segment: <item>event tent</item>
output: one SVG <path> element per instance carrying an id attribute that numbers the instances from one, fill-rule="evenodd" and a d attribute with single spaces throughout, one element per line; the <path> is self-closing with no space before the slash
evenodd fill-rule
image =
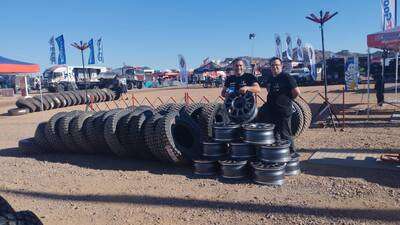
<path id="1" fill-rule="evenodd" d="M 396 65 L 395 88 L 396 104 L 397 102 L 397 90 L 398 82 L 397 84 L 398 78 L 398 60 L 400 48 L 400 27 L 396 27 L 392 29 L 367 35 L 367 39 L 368 53 L 369 54 L 368 61 L 368 108 L 369 106 L 369 97 L 370 93 L 369 89 L 370 65 L 370 48 L 375 48 L 380 49 L 385 51 L 383 52 L 392 51 L 396 53 Z M 384 74 L 385 63 L 384 62 L 386 55 L 385 53 L 383 58 L 382 65 L 382 72 L 381 76 L 385 75 Z"/>
<path id="2" fill-rule="evenodd" d="M 25 62 L 18 61 L 16 60 L 10 59 L 0 56 L 0 74 L 8 74 L 27 73 L 36 73 L 40 71 L 39 66 L 38 64 L 34 64 Z"/>

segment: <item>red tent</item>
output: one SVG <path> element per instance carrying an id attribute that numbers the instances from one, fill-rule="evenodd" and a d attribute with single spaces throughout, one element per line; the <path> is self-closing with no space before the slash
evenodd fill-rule
<path id="1" fill-rule="evenodd" d="M 36 73 L 40 71 L 39 65 L 37 64 L 28 63 L 14 60 L 10 59 L 0 56 L 0 75 L 1 73 L 5 74 L 22 73 Z"/>

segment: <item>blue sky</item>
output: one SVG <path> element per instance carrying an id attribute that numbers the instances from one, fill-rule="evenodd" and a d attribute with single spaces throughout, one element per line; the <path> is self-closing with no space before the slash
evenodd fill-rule
<path id="1" fill-rule="evenodd" d="M 48 41 L 51 36 L 64 34 L 66 44 L 67 64 L 80 65 L 80 53 L 69 45 L 73 42 L 103 37 L 104 47 L 105 66 L 115 67 L 123 64 L 134 65 L 147 65 L 158 69 L 177 68 L 177 54 L 184 54 L 190 68 L 198 66 L 205 57 L 219 58 L 250 55 L 251 45 L 247 36 L 251 32 L 256 34 L 254 56 L 269 57 L 274 54 L 274 33 L 284 34 L 289 32 L 293 37 L 300 36 L 304 43 L 310 43 L 316 48 L 321 49 L 321 44 L 318 26 L 303 18 L 308 14 L 322 10 L 336 11 L 340 13 L 326 24 L 326 49 L 336 51 L 344 49 L 361 52 L 366 52 L 366 34 L 380 31 L 380 0 L 286 0 L 274 1 L 270 0 L 244 1 L 193 0 L 181 1 L 176 0 L 152 1 L 123 0 L 105 1 L 81 0 L 56 1 L 42 0 L 2 0 L 0 25 L 1 29 L 0 42 L 0 55 L 11 58 L 37 63 L 44 69 L 49 66 L 49 48 Z"/>

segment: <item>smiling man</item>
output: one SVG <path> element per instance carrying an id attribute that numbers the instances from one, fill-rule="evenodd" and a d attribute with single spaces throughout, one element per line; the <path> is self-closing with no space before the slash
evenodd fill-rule
<path id="1" fill-rule="evenodd" d="M 237 92 L 244 94 L 248 91 L 254 93 L 259 93 L 261 89 L 259 85 L 255 76 L 249 73 L 245 73 L 246 69 L 245 62 L 241 59 L 235 59 L 233 62 L 234 75 L 228 76 L 226 80 L 225 81 L 224 86 L 221 92 L 221 96 L 222 96 L 226 97 L 228 93 Z"/>
<path id="2" fill-rule="evenodd" d="M 296 80 L 288 74 L 282 71 L 283 68 L 281 59 L 274 57 L 270 61 L 271 74 L 263 74 L 260 82 L 262 87 L 267 87 L 267 101 L 260 109 L 257 118 L 257 122 L 271 123 L 275 124 L 275 132 L 276 138 L 291 141 L 291 146 L 290 148 L 291 152 L 295 152 L 291 129 L 292 101 L 295 98 L 300 95 L 300 90 L 297 85 Z"/>

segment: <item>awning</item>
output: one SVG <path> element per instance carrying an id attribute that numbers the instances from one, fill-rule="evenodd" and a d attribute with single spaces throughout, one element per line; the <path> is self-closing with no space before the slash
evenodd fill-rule
<path id="1" fill-rule="evenodd" d="M 0 56 L 0 74 L 2 73 L 6 74 L 23 73 L 36 73 L 40 71 L 39 65 L 37 64 L 28 63 L 10 59 Z"/>
<path id="2" fill-rule="evenodd" d="M 367 44 L 369 48 L 375 48 L 379 49 L 392 50 L 399 51 L 400 49 L 400 27 L 399 27 L 394 28 L 394 29 L 382 32 L 371 34 L 367 36 Z"/>

